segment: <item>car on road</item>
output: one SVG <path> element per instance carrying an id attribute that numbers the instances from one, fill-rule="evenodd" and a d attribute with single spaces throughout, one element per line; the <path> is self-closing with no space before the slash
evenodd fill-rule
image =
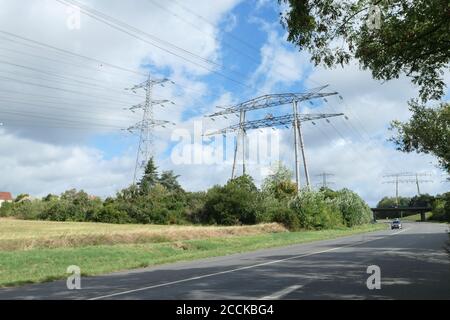
<path id="1" fill-rule="evenodd" d="M 402 224 L 400 220 L 398 219 L 394 219 L 396 220 L 392 221 L 391 226 L 391 230 L 396 229 L 402 229 Z"/>

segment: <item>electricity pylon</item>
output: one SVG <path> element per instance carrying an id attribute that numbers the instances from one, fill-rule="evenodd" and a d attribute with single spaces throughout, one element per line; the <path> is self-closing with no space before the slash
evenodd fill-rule
<path id="1" fill-rule="evenodd" d="M 163 106 L 167 103 L 175 104 L 168 100 L 152 100 L 153 87 L 157 85 L 164 86 L 163 84 L 167 82 L 174 83 L 168 79 L 152 79 L 150 75 L 147 80 L 127 90 L 131 90 L 134 94 L 138 89 L 143 89 L 146 93 L 145 102 L 133 106 L 129 108 L 133 113 L 137 110 L 143 110 L 143 116 L 141 121 L 132 126 L 127 129 L 130 132 L 138 132 L 140 137 L 136 160 L 133 182 L 135 185 L 136 183 L 139 171 L 144 169 L 151 157 L 154 157 L 154 129 L 157 127 L 161 127 L 166 128 L 167 125 L 175 125 L 175 123 L 163 120 L 156 120 L 154 116 L 154 106 L 157 105 Z"/>
<path id="2" fill-rule="evenodd" d="M 391 174 L 383 176 L 385 178 L 395 178 L 394 180 L 384 181 L 383 183 L 391 184 L 395 184 L 396 186 L 396 205 L 399 206 L 399 184 L 411 183 L 415 183 L 417 188 L 417 194 L 420 195 L 420 183 L 434 182 L 431 180 L 419 179 L 419 177 L 430 176 L 431 176 L 431 174 L 425 173 L 419 173 L 401 172 L 403 173 L 399 173 Z"/>
<path id="3" fill-rule="evenodd" d="M 295 168 L 297 188 L 300 191 L 300 181 L 299 154 L 301 150 L 307 187 L 311 188 L 304 143 L 302 131 L 302 122 L 334 117 L 341 116 L 345 114 L 301 114 L 298 110 L 298 103 L 304 101 L 330 96 L 339 94 L 336 92 L 320 92 L 328 86 L 323 86 L 304 93 L 289 93 L 265 95 L 233 106 L 225 107 L 218 107 L 222 110 L 208 116 L 214 121 L 215 117 L 224 116 L 235 114 L 240 118 L 239 123 L 209 134 L 207 136 L 220 134 L 224 135 L 229 132 L 238 132 L 236 141 L 232 174 L 232 178 L 235 177 L 237 157 L 240 143 L 241 144 L 243 159 L 243 172 L 245 175 L 245 137 L 248 130 L 262 128 L 283 126 L 287 127 L 291 125 L 294 132 Z M 292 104 L 294 113 L 276 117 L 269 115 L 263 119 L 248 121 L 246 119 L 247 112 L 255 110 L 279 106 L 288 104 Z"/>
<path id="4" fill-rule="evenodd" d="M 321 184 L 322 188 L 328 188 L 329 184 L 330 185 L 335 183 L 327 180 L 328 177 L 334 176 L 334 174 L 324 172 L 315 176 L 320 177 L 322 178 L 322 182 Z"/>

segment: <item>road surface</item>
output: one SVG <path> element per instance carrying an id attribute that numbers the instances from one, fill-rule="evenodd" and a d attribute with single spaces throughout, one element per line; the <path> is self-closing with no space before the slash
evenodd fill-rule
<path id="1" fill-rule="evenodd" d="M 393 231 L 389 230 L 337 239 L 273 249 L 262 250 L 255 252 L 174 264 L 81 279 L 82 290 L 68 291 L 65 280 L 48 283 L 0 290 L 0 299 L 183 299 L 215 300 L 220 299 L 450 299 L 450 259 L 444 247 L 448 239 L 448 225 L 427 223 L 405 223 L 403 230 Z M 368 277 L 367 268 L 372 265 L 380 266 L 381 275 L 381 289 L 368 290 L 366 283 Z"/>

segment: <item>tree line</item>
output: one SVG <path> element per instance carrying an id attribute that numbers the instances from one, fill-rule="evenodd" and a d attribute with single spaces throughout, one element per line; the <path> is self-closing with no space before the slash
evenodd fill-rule
<path id="1" fill-rule="evenodd" d="M 138 183 L 120 191 L 113 197 L 102 199 L 90 196 L 84 191 L 70 190 L 58 195 L 49 195 L 41 199 L 15 202 L 3 205 L 0 209 L 0 216 L 12 216 L 22 219 L 41 220 L 115 223 L 164 224 L 240 225 L 248 225 L 260 223 L 276 222 L 281 223 L 291 230 L 310 229 L 323 229 L 341 227 L 350 227 L 371 222 L 372 214 L 367 204 L 355 193 L 347 189 L 336 191 L 325 189 L 314 191 L 303 190 L 299 193 L 291 179 L 292 173 L 281 164 L 277 164 L 273 174 L 266 178 L 261 188 L 257 188 L 252 178 L 246 175 L 230 180 L 224 185 L 217 185 L 203 192 L 187 192 L 179 184 L 177 175 L 170 171 L 165 171 L 160 174 L 152 158 L 148 163 L 142 178 Z"/>
<path id="2" fill-rule="evenodd" d="M 377 208 L 393 208 L 397 207 L 406 208 L 420 207 L 425 208 L 430 208 L 431 218 L 430 216 L 429 220 L 441 221 L 450 221 L 450 192 L 446 192 L 448 193 L 440 194 L 435 196 L 427 194 L 418 195 L 413 197 L 384 197 L 377 203 Z M 381 212 L 376 215 L 380 218 L 385 218 L 389 216 L 389 213 L 383 213 Z M 412 216 L 416 213 L 411 213 Z"/>

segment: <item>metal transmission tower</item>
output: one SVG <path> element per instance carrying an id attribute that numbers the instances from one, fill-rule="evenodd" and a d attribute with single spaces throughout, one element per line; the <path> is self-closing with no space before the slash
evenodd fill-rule
<path id="1" fill-rule="evenodd" d="M 152 79 L 150 75 L 149 75 L 148 79 L 140 84 L 125 90 L 130 90 L 134 93 L 141 88 L 146 92 L 146 96 L 145 102 L 133 106 L 128 109 L 135 113 L 137 109 L 143 111 L 143 116 L 141 121 L 132 126 L 127 129 L 130 132 L 138 132 L 140 137 L 135 167 L 133 182 L 135 184 L 140 170 L 144 169 L 151 157 L 154 157 L 154 129 L 157 127 L 162 127 L 164 128 L 168 125 L 175 125 L 175 123 L 163 120 L 156 120 L 154 116 L 154 106 L 157 105 L 163 106 L 167 103 L 175 104 L 168 100 L 153 100 L 152 98 L 154 86 L 158 85 L 163 86 L 167 82 L 174 83 L 168 79 Z"/>
<path id="2" fill-rule="evenodd" d="M 417 190 L 417 194 L 420 195 L 420 183 L 434 182 L 432 180 L 420 179 L 418 178 L 420 177 L 431 176 L 431 174 L 425 173 L 418 173 L 402 172 L 404 173 L 399 173 L 387 175 L 383 176 L 383 178 L 396 178 L 393 180 L 389 180 L 382 183 L 395 184 L 396 186 L 396 201 L 397 207 L 399 204 L 399 184 L 414 183 L 416 184 Z"/>
<path id="3" fill-rule="evenodd" d="M 208 135 L 212 135 L 225 134 L 229 132 L 238 132 L 235 148 L 232 175 L 234 179 L 236 171 L 237 155 L 239 149 L 239 145 L 242 144 L 243 164 L 243 172 L 245 175 L 245 138 L 248 130 L 262 128 L 284 126 L 290 125 L 294 130 L 295 167 L 297 187 L 300 190 L 299 153 L 299 148 L 302 153 L 307 188 L 311 188 L 309 176 L 302 132 L 302 122 L 309 121 L 339 116 L 343 116 L 343 114 L 301 114 L 298 110 L 298 103 L 304 101 L 321 98 L 339 94 L 336 92 L 320 92 L 328 86 L 323 86 L 304 93 L 289 93 L 265 95 L 233 106 L 225 107 L 219 107 L 221 110 L 208 116 L 214 121 L 215 117 L 224 116 L 234 114 L 238 116 L 240 120 L 239 123 L 217 131 Z M 270 108 L 288 104 L 293 104 L 293 113 L 286 115 L 276 117 L 269 115 L 262 119 L 250 121 L 245 120 L 247 112 L 261 109 Z"/>
<path id="4" fill-rule="evenodd" d="M 315 176 L 320 177 L 322 178 L 322 182 L 321 184 L 322 188 L 328 188 L 329 185 L 334 184 L 334 182 L 328 181 L 328 177 L 334 176 L 334 174 L 324 172 Z"/>

